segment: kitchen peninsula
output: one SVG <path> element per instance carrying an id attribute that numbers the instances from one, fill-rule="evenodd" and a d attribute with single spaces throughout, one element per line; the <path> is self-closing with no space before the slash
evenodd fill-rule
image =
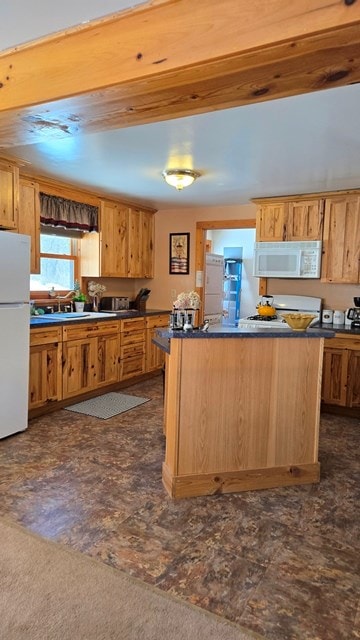
<path id="1" fill-rule="evenodd" d="M 226 330 L 213 328 L 207 333 L 196 331 L 188 332 L 157 329 L 156 344 L 166 352 L 165 413 L 166 453 L 163 465 L 163 482 L 169 496 L 178 498 L 318 482 L 320 477 L 318 449 L 321 381 L 324 337 L 331 338 L 335 332 L 312 328 L 302 332 L 282 328 L 264 331 L 260 329 Z"/>

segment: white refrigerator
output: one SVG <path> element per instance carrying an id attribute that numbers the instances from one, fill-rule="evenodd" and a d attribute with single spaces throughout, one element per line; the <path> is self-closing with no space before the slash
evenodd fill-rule
<path id="1" fill-rule="evenodd" d="M 222 323 L 223 303 L 223 289 L 224 267 L 224 256 L 219 254 L 210 253 L 206 253 L 205 275 L 204 316 L 211 324 Z"/>
<path id="2" fill-rule="evenodd" d="M 30 328 L 29 323 L 30 251 L 30 240 L 29 236 L 4 231 L 0 231 L 0 390 L 1 394 L 0 409 L 0 439 L 26 429 L 28 425 L 28 394 L 29 372 L 29 336 Z"/>

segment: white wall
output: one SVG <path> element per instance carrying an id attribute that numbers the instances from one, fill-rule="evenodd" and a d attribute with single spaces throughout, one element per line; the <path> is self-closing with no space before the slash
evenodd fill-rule
<path id="1" fill-rule="evenodd" d="M 147 283 L 152 292 L 148 302 L 148 308 L 160 308 L 164 309 L 171 308 L 174 299 L 178 293 L 195 289 L 195 259 L 196 223 L 200 221 L 255 219 L 256 208 L 254 204 L 236 206 L 222 207 L 206 207 L 158 211 L 155 215 L 155 276 L 153 280 Z M 190 232 L 190 275 L 169 275 L 169 233 L 183 233 Z M 141 281 L 145 284 L 139 286 L 145 286 L 146 281 Z"/>

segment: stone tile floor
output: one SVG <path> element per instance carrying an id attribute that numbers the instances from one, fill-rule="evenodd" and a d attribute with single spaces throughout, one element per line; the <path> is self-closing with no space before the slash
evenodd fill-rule
<path id="1" fill-rule="evenodd" d="M 359 457 L 360 425 L 358 420 L 323 414 L 321 418 L 320 451 L 321 483 L 312 485 L 172 501 L 166 494 L 161 484 L 161 465 L 164 457 L 165 441 L 162 431 L 163 409 L 162 380 L 160 376 L 128 388 L 122 392 L 151 398 L 150 402 L 108 420 L 101 420 L 63 410 L 32 420 L 26 432 L 0 441 L 0 515 L 9 517 L 42 536 L 72 547 L 260 634 L 269 640 L 346 640 L 360 638 L 360 466 Z"/>

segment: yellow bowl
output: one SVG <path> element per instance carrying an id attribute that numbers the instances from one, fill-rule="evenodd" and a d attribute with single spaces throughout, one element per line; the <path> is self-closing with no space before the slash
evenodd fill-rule
<path id="1" fill-rule="evenodd" d="M 297 313 L 290 313 L 286 314 L 281 314 L 284 319 L 291 328 L 295 331 L 305 331 L 312 321 L 316 316 L 311 314 Z"/>

